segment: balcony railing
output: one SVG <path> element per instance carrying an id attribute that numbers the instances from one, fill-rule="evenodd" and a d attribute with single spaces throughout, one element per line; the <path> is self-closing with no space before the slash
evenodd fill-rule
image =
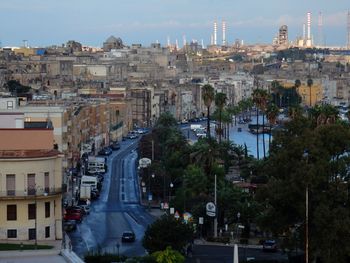
<path id="1" fill-rule="evenodd" d="M 0 198 L 3 197 L 20 197 L 18 198 L 31 197 L 49 196 L 56 195 L 62 193 L 62 188 L 41 188 L 35 189 L 29 188 L 31 189 L 21 190 L 14 190 L 0 191 Z"/>

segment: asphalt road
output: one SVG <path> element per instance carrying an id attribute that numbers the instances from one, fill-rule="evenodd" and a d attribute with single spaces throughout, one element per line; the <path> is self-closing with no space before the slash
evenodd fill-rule
<path id="1" fill-rule="evenodd" d="M 100 198 L 92 203 L 90 215 L 86 216 L 81 224 L 79 224 L 77 230 L 69 234 L 74 251 L 81 257 L 88 252 L 96 251 L 117 253 L 118 249 L 117 246 L 119 243 L 119 253 L 129 256 L 135 256 L 144 255 L 145 251 L 142 245 L 142 239 L 147 226 L 154 221 L 154 217 L 149 214 L 144 207 L 140 205 L 140 194 L 135 162 L 137 159 L 137 154 L 136 150 L 138 144 L 138 140 L 128 140 L 121 142 L 121 149 L 113 153 L 108 159 L 108 171 L 105 176 L 101 193 Z M 125 243 L 121 242 L 122 232 L 130 229 L 136 233 L 136 241 L 132 243 Z"/>

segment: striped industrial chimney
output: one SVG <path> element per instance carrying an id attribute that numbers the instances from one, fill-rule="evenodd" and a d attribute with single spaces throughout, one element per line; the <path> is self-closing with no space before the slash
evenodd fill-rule
<path id="1" fill-rule="evenodd" d="M 217 45 L 217 23 L 215 20 L 214 25 L 214 36 L 213 34 L 214 38 L 213 41 L 215 42 L 212 44 Z"/>
<path id="2" fill-rule="evenodd" d="M 311 47 L 312 46 L 311 31 L 311 12 L 308 12 L 307 15 L 307 36 L 306 45 L 307 47 Z"/>
<path id="3" fill-rule="evenodd" d="M 222 45 L 225 46 L 226 46 L 226 23 L 225 19 L 222 23 Z"/>

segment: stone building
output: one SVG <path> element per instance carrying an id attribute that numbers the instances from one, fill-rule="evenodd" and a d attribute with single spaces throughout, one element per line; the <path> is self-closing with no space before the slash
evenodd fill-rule
<path id="1" fill-rule="evenodd" d="M 12 241 L 16 240 L 25 241 L 29 240 L 36 241 L 62 239 L 62 208 L 61 204 L 62 196 L 62 162 L 60 152 L 54 149 L 54 138 L 52 128 L 42 129 L 29 129 L 14 128 L 10 129 L 0 129 L 0 209 L 4 212 L 0 214 L 0 240 Z"/>

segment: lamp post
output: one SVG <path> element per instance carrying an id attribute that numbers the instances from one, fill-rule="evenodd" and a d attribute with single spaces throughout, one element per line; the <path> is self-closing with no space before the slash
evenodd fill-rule
<path id="1" fill-rule="evenodd" d="M 305 195 L 305 263 L 308 263 L 309 261 L 309 189 L 308 184 L 306 184 Z M 309 155 L 307 150 L 305 150 L 302 157 L 306 159 L 306 164 L 308 164 L 308 159 Z M 310 88 L 311 90 L 311 87 Z"/>
<path id="2" fill-rule="evenodd" d="M 153 199 L 151 189 L 151 178 L 154 178 L 155 176 L 155 175 L 153 172 L 151 176 L 148 174 L 149 185 L 148 192 L 148 207 L 150 212 L 151 208 L 150 201 Z"/>
<path id="3" fill-rule="evenodd" d="M 170 187 L 169 190 L 169 208 L 170 206 L 171 192 L 173 190 L 171 190 L 174 186 L 175 185 L 171 182 L 169 186 Z"/>
<path id="4" fill-rule="evenodd" d="M 34 192 L 35 208 L 35 249 L 37 249 L 37 231 L 38 233 L 37 228 L 37 187 L 35 187 Z"/>
<path id="5" fill-rule="evenodd" d="M 238 234 L 239 224 L 239 220 L 241 215 L 239 211 L 237 214 L 237 222 L 236 233 L 236 237 L 238 243 Z"/>

